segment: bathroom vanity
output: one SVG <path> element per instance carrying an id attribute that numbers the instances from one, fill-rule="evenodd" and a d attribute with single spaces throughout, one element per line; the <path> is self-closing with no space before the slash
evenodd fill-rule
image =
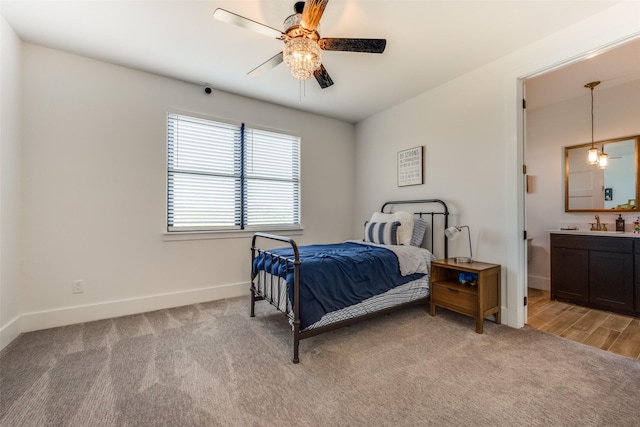
<path id="1" fill-rule="evenodd" d="M 599 309 L 640 316 L 640 235 L 629 233 L 578 231 L 551 231 L 550 237 L 551 257 L 551 298 Z"/>

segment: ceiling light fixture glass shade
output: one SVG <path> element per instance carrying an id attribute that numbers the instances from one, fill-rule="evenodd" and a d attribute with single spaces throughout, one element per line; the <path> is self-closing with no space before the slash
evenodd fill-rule
<path id="1" fill-rule="evenodd" d="M 321 63 L 321 50 L 316 41 L 307 37 L 298 37 L 285 40 L 285 47 L 283 53 L 284 61 L 291 71 L 292 75 L 297 79 L 302 80 L 306 80 L 313 76 L 314 71 L 320 67 Z"/>
<path id="2" fill-rule="evenodd" d="M 599 152 L 597 148 L 593 147 L 588 150 L 588 163 L 592 165 L 598 164 L 599 156 L 598 157 Z"/>
<path id="3" fill-rule="evenodd" d="M 604 152 L 604 146 L 602 146 L 602 150 L 598 158 L 597 165 L 598 163 L 598 168 L 603 169 L 605 169 L 608 165 L 608 156 L 609 155 Z"/>

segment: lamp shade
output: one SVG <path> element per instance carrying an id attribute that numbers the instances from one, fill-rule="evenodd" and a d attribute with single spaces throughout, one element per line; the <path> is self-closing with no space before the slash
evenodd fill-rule
<path id="1" fill-rule="evenodd" d="M 461 234 L 460 228 L 453 226 L 451 227 L 450 227 L 445 230 L 445 234 L 447 238 L 453 240 L 460 236 L 460 232 Z"/>
<path id="2" fill-rule="evenodd" d="M 473 255 L 472 254 L 472 249 L 470 235 L 470 227 L 465 225 L 466 226 L 456 226 L 448 227 L 445 231 L 445 236 L 449 239 L 454 240 L 459 237 L 463 228 L 467 228 L 467 232 L 469 244 L 469 257 L 456 257 L 456 262 L 472 262 Z"/>

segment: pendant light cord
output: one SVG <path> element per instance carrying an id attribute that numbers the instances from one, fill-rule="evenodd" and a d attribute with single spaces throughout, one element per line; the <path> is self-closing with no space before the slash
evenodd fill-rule
<path id="1" fill-rule="evenodd" d="M 590 88 L 591 92 L 591 128 L 592 144 L 592 148 L 594 148 L 594 104 L 593 91 L 593 87 Z"/>
<path id="2" fill-rule="evenodd" d="M 600 81 L 595 81 L 593 82 L 588 83 L 583 87 L 589 88 L 591 92 L 591 127 L 592 145 L 591 149 L 595 149 L 594 144 L 594 96 L 593 92 L 595 87 L 601 83 Z"/>

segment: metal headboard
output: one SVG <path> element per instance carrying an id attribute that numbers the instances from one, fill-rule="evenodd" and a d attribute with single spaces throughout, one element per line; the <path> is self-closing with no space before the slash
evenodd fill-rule
<path id="1" fill-rule="evenodd" d="M 420 218 L 426 217 L 430 217 L 431 231 L 430 235 L 431 245 L 430 247 L 431 251 L 435 253 L 434 247 L 434 237 L 436 234 L 434 227 L 435 222 L 434 219 L 435 216 L 443 216 L 443 225 L 442 234 L 444 250 L 444 258 L 448 258 L 448 240 L 445 235 L 444 231 L 448 228 L 448 217 L 449 213 L 448 208 L 445 202 L 439 199 L 425 199 L 421 200 L 388 201 L 383 204 L 381 210 L 384 214 L 386 207 L 396 205 L 421 204 L 436 204 L 442 207 L 437 211 L 414 211 L 413 213 Z"/>

